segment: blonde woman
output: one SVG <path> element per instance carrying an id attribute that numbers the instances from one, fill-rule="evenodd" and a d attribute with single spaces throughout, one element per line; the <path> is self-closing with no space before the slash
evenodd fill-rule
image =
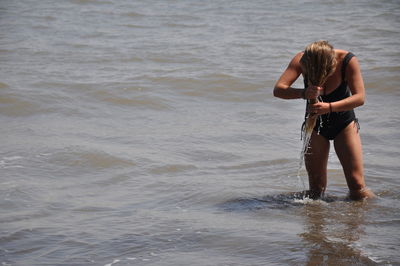
<path id="1" fill-rule="evenodd" d="M 353 54 L 347 51 L 335 49 L 326 41 L 318 41 L 307 46 L 305 50 L 296 54 L 274 86 L 274 96 L 284 99 L 303 99 L 307 100 L 305 128 L 311 128 L 311 135 L 305 157 L 305 164 L 309 179 L 309 189 L 308 193 L 311 198 L 319 198 L 325 191 L 327 184 L 327 167 L 330 144 L 330 140 L 333 140 L 334 148 L 343 168 L 349 190 L 349 198 L 356 200 L 375 196 L 366 186 L 364 176 L 361 138 L 360 140 L 358 122 L 353 109 L 364 104 L 365 96 L 365 90 L 358 60 Z M 304 79 L 305 88 L 295 88 L 291 87 L 301 74 Z"/>

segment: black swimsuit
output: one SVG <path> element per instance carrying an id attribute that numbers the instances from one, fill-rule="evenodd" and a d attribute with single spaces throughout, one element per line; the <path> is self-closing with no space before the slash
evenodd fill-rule
<path id="1" fill-rule="evenodd" d="M 329 140 L 333 140 L 339 133 L 353 121 L 356 121 L 357 127 L 359 127 L 358 122 L 353 109 L 352 110 L 340 112 L 333 112 L 318 116 L 314 130 Z M 341 71 L 341 84 L 333 91 L 329 94 L 320 96 L 323 102 L 333 102 L 341 100 L 351 96 L 351 93 L 347 86 L 347 82 L 345 79 L 345 71 L 350 59 L 355 55 L 349 52 L 343 60 Z M 308 87 L 306 79 L 304 79 L 304 84 L 306 89 Z M 304 121 L 303 126 L 304 128 L 305 123 Z M 308 108 L 308 101 L 307 106 Z"/>

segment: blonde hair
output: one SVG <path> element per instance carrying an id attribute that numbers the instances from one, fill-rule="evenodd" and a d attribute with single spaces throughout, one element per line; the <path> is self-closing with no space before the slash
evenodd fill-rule
<path id="1" fill-rule="evenodd" d="M 322 86 L 326 81 L 329 76 L 332 75 L 335 70 L 337 63 L 335 53 L 333 46 L 326 41 L 318 41 L 310 44 L 306 47 L 303 56 L 301 57 L 300 62 L 303 72 L 304 77 L 309 85 Z M 306 118 L 304 130 L 305 135 L 303 147 L 304 154 L 307 150 L 311 135 L 312 132 L 317 120 L 318 115 L 312 114 L 308 114 Z M 314 103 L 318 102 L 318 99 L 310 99 L 308 103 Z"/>
<path id="2" fill-rule="evenodd" d="M 322 86 L 326 81 L 329 76 L 332 75 L 335 70 L 337 63 L 335 53 L 333 46 L 326 41 L 322 40 L 322 41 L 313 42 L 306 47 L 303 55 L 300 60 L 305 76 L 309 85 Z"/>

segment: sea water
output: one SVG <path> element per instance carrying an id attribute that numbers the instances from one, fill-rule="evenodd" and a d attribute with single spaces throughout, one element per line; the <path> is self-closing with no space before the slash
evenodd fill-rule
<path id="1" fill-rule="evenodd" d="M 73 0 L 0 0 L 0 7 L 0 206 L 0 265 L 202 265 L 396 265 L 400 263 L 398 252 L 400 216 L 399 178 L 400 164 L 399 82 L 400 12 L 398 1 L 347 0 L 339 1 L 252 1 L 220 0 L 216 1 L 156 0 L 143 1 Z M 337 48 L 352 51 L 360 62 L 366 89 L 366 104 L 354 110 L 361 124 L 366 183 L 379 197 L 373 201 L 351 202 L 346 200 L 347 185 L 339 162 L 332 148 L 329 159 L 327 192 L 323 201 L 302 200 L 298 194 L 303 188 L 297 180 L 299 153 L 301 149 L 300 128 L 304 118 L 305 102 L 300 99 L 287 101 L 272 97 L 272 88 L 292 57 L 309 43 L 321 39 L 327 39 Z M 306 178 L 305 170 L 300 170 L 300 177 Z M 294 86 L 303 87 L 301 78 Z"/>

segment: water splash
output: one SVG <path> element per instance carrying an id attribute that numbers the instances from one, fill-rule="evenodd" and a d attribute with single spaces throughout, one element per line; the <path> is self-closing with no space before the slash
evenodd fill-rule
<path id="1" fill-rule="evenodd" d="M 305 182 L 303 178 L 302 178 L 300 174 L 304 161 L 305 156 L 307 153 L 310 147 L 310 143 L 312 134 L 317 121 L 318 115 L 314 115 L 309 113 L 307 113 L 304 124 L 302 127 L 301 137 L 303 141 L 302 148 L 300 154 L 299 166 L 298 167 L 297 176 L 299 183 L 301 182 L 304 190 L 306 189 Z M 308 102 L 310 104 L 319 102 L 323 102 L 322 98 L 318 97 L 317 99 L 313 99 Z M 322 119 L 319 119 L 318 134 L 320 133 L 319 131 L 322 126 Z"/>
<path id="2" fill-rule="evenodd" d="M 307 115 L 306 119 L 305 124 L 302 129 L 302 133 L 301 134 L 303 142 L 300 154 L 299 164 L 298 167 L 297 176 L 299 183 L 301 182 L 303 190 L 307 189 L 306 188 L 305 182 L 303 178 L 301 176 L 301 171 L 304 161 L 305 156 L 307 153 L 310 146 L 311 137 L 313 128 L 310 131 L 310 126 L 306 124 L 309 123 L 310 119 L 309 120 L 310 115 Z"/>
<path id="3" fill-rule="evenodd" d="M 304 134 L 303 138 L 303 142 L 302 149 L 301 148 L 299 163 L 297 173 L 298 182 L 301 183 L 303 191 L 304 189 L 305 191 L 306 187 L 305 182 L 301 175 L 301 172 L 304 161 L 304 158 L 309 146 L 309 143 L 311 138 L 311 134 Z"/>

